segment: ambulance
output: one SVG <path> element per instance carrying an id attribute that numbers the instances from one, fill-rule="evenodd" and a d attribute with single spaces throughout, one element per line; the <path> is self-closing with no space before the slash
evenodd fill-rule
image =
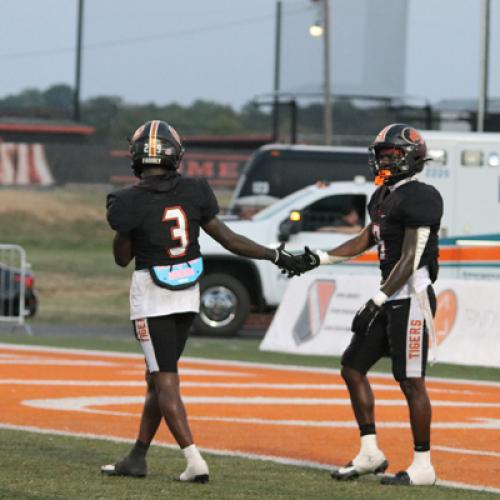
<path id="1" fill-rule="evenodd" d="M 440 256 L 441 276 L 464 279 L 500 279 L 500 134 L 451 133 L 424 131 L 430 160 L 419 177 L 421 181 L 434 185 L 442 194 L 444 201 L 444 212 L 441 229 Z M 357 211 L 361 226 L 368 224 L 367 204 L 375 188 L 366 165 L 366 178 L 357 169 L 352 181 L 316 178 L 314 167 L 306 169 L 310 177 L 302 175 L 311 185 L 283 196 L 275 196 L 271 182 L 265 195 L 265 185 L 256 185 L 262 200 L 272 201 L 265 208 L 245 220 L 237 219 L 225 221 L 231 229 L 269 247 L 276 247 L 283 241 L 291 252 L 301 252 L 306 244 L 313 249 L 329 250 L 353 236 L 334 231 L 339 219 L 349 206 Z M 205 274 L 201 281 L 201 311 L 196 321 L 196 331 L 212 335 L 232 335 L 240 329 L 251 311 L 270 311 L 278 306 L 287 284 L 287 279 L 269 262 L 252 260 L 232 255 L 203 233 L 200 242 L 205 264 Z M 331 267 L 331 272 L 343 274 L 377 273 L 377 254 L 372 251 L 349 263 L 335 266 L 322 266 L 322 272 Z M 273 177 L 266 173 L 268 180 L 253 177 L 253 182 L 266 182 Z M 249 195 L 243 188 L 247 180 L 240 182 L 240 194 Z M 233 207 L 238 205 L 239 196 L 236 192 Z M 293 169 L 285 169 L 289 177 L 294 175 Z M 251 177 L 252 169 L 248 168 L 246 179 Z M 325 231 L 324 227 L 333 227 L 333 231 Z"/>

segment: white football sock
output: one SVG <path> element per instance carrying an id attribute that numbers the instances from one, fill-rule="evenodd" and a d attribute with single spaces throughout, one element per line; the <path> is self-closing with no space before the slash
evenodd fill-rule
<path id="1" fill-rule="evenodd" d="M 189 463 L 191 463 L 196 462 L 200 460 L 203 460 L 201 455 L 195 444 L 186 447 L 181 450 L 189 465 Z"/>
<path id="2" fill-rule="evenodd" d="M 413 469 L 417 469 L 426 468 L 432 466 L 431 459 L 430 450 L 426 451 L 415 451 L 413 461 L 409 468 Z"/>
<path id="3" fill-rule="evenodd" d="M 376 434 L 369 434 L 361 436 L 361 441 L 360 454 L 364 454 L 371 455 L 378 452 L 379 448 L 377 442 Z"/>

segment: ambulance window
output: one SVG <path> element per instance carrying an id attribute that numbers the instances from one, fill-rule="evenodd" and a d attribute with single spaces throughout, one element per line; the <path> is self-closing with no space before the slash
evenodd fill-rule
<path id="1" fill-rule="evenodd" d="M 302 231 L 307 231 L 311 232 L 320 231 L 344 232 L 343 228 L 347 227 L 360 228 L 364 227 L 366 206 L 366 196 L 354 194 L 352 195 L 337 195 L 329 196 L 315 202 L 302 210 Z"/>
<path id="2" fill-rule="evenodd" d="M 476 167 L 484 165 L 484 155 L 482 151 L 478 150 L 463 150 L 461 156 L 461 164 L 466 167 Z"/>

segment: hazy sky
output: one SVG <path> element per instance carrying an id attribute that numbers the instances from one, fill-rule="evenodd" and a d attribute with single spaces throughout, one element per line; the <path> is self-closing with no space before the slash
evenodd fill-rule
<path id="1" fill-rule="evenodd" d="M 275 0 L 185 0 L 176 2 L 163 0 L 85 0 L 84 50 L 82 76 L 82 97 L 101 95 L 119 95 L 129 102 L 147 102 L 188 104 L 199 98 L 240 106 L 257 95 L 271 92 L 273 83 Z M 393 65 L 406 64 L 406 94 L 435 101 L 445 98 L 465 97 L 477 98 L 479 89 L 480 39 L 480 0 L 409 0 L 409 11 L 406 61 L 393 60 L 390 53 L 383 55 L 389 74 Z M 0 98 L 30 87 L 43 89 L 55 83 L 74 84 L 74 58 L 77 0 L 2 0 L 0 38 Z M 491 42 L 489 94 L 500 98 L 500 0 L 491 0 Z M 315 9 L 308 0 L 284 0 L 286 7 L 297 15 L 314 16 Z M 384 24 L 399 21 L 398 19 L 375 19 L 369 24 L 374 33 L 384 29 Z M 337 0 L 330 0 L 333 11 Z M 335 93 L 335 74 L 331 86 Z"/>

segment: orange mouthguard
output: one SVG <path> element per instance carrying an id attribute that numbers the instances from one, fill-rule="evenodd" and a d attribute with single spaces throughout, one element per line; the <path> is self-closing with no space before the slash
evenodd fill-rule
<path id="1" fill-rule="evenodd" d="M 383 184 L 385 179 L 391 176 L 391 171 L 389 170 L 381 170 L 375 178 L 374 182 L 376 186 L 379 186 Z"/>

